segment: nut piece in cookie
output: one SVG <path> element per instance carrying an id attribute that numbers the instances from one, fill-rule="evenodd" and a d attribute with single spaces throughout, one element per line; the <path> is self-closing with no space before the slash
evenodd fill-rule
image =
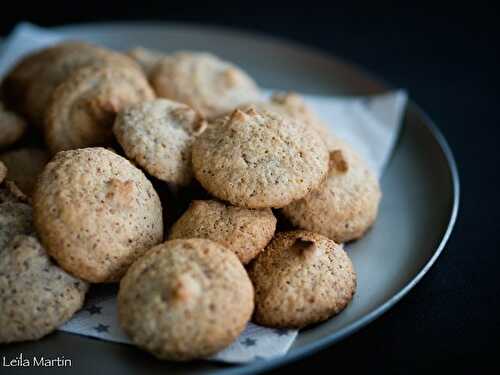
<path id="1" fill-rule="evenodd" d="M 236 110 L 229 116 L 219 119 L 197 138 L 193 146 L 193 167 L 196 178 L 206 190 L 218 198 L 229 202 L 233 205 L 250 208 L 282 207 L 295 200 L 300 199 L 319 186 L 326 176 L 328 169 L 328 150 L 318 134 L 303 124 L 270 112 L 258 112 L 252 108 L 245 111 Z"/>
<path id="2" fill-rule="evenodd" d="M 107 144 L 113 139 L 112 128 L 117 113 L 130 105 L 154 98 L 154 94 L 141 70 L 124 65 L 102 66 L 92 65 L 74 71 L 54 92 L 46 113 L 45 136 L 48 146 L 53 154 L 59 151 Z"/>
<path id="3" fill-rule="evenodd" d="M 189 208 L 171 228 L 170 239 L 187 238 L 206 238 L 222 244 L 235 253 L 243 264 L 246 264 L 261 252 L 273 237 L 276 227 L 277 220 L 270 209 L 248 209 L 229 205 L 213 200 L 202 201 L 198 200 L 192 202 Z"/>
<path id="4" fill-rule="evenodd" d="M 78 277 L 94 283 L 118 281 L 132 262 L 143 254 L 146 250 L 162 241 L 163 235 L 162 207 L 158 196 L 151 183 L 141 171 L 124 158 L 104 148 L 87 148 L 58 153 L 46 167 L 40 176 L 33 197 L 34 220 L 36 228 L 42 242 L 51 256 L 67 271 Z"/>
<path id="5" fill-rule="evenodd" d="M 283 208 L 282 212 L 295 226 L 322 234 L 339 243 L 350 241 L 361 237 L 373 224 L 377 216 L 381 195 L 380 187 L 377 179 L 364 161 L 345 142 L 338 140 L 330 153 L 330 169 L 327 179 L 319 188 L 300 200 L 294 202 Z"/>
<path id="6" fill-rule="evenodd" d="M 191 157 L 191 150 L 195 137 L 202 133 L 206 127 L 206 123 L 194 110 L 183 104 L 163 99 L 157 99 L 136 104 L 124 110 L 118 114 L 113 128 L 115 136 L 128 157 L 136 162 L 150 174 L 161 180 L 165 181 L 177 186 L 186 186 L 191 182 L 193 175 Z"/>
<path id="7" fill-rule="evenodd" d="M 38 176 L 41 172 L 49 160 L 49 155 L 45 150 L 37 148 L 20 148 L 0 154 L 0 160 L 7 166 L 8 170 L 7 178 L 15 183 L 24 194 L 31 196 L 33 190 Z"/>
<path id="8" fill-rule="evenodd" d="M 255 309 L 253 320 L 258 324 L 272 327 L 293 328 L 300 328 L 323 321 L 341 312 L 352 299 L 356 289 L 356 275 L 351 261 L 341 246 L 323 236 L 311 232 L 299 231 L 278 233 L 267 247 L 250 265 L 249 274 L 255 289 Z"/>
<path id="9" fill-rule="evenodd" d="M 236 255 L 221 245 L 206 239 L 170 240 L 151 249 L 131 266 L 121 281 L 118 297 L 118 317 L 122 327 L 135 344 L 162 359 L 180 361 L 205 358 L 223 349 L 233 342 L 242 332 L 250 318 L 254 307 L 254 294 L 252 285 L 244 268 Z"/>
<path id="10" fill-rule="evenodd" d="M 33 236 L 19 235 L 12 240 L 7 247 L 1 250 L 0 263 L 0 328 L 0 343 L 6 343 L 30 340 L 36 340 L 50 333 L 68 320 L 82 307 L 86 293 L 88 289 L 88 284 L 66 273 L 51 260 L 37 239 Z"/>
<path id="11" fill-rule="evenodd" d="M 187 104 L 208 119 L 212 119 L 222 115 L 246 103 L 258 101 L 260 97 L 260 92 L 255 82 L 243 71 L 229 62 L 224 61 L 209 53 L 193 52 L 179 52 L 163 58 L 157 63 L 150 76 L 151 82 L 158 96 Z"/>
<path id="12" fill-rule="evenodd" d="M 23 135 L 27 127 L 26 123 L 23 118 L 22 118 L 13 112 L 11 112 L 4 108 L 2 102 L 0 102 L 0 148 L 6 147 L 11 145 L 18 141 Z"/>

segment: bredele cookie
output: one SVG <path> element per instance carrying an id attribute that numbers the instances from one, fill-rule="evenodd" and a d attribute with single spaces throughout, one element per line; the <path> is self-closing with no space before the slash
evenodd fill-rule
<path id="1" fill-rule="evenodd" d="M 136 61 L 141 67 L 147 76 L 149 76 L 155 67 L 158 62 L 166 55 L 158 51 L 141 47 L 135 47 L 127 52 L 127 55 Z"/>
<path id="2" fill-rule="evenodd" d="M 270 112 L 258 112 L 251 108 L 246 111 L 236 110 L 231 115 L 218 120 L 197 138 L 193 146 L 193 168 L 196 177 L 203 187 L 216 197 L 237 206 L 251 208 L 282 207 L 295 200 L 300 199 L 319 186 L 326 176 L 328 169 L 328 152 L 322 140 L 313 130 L 302 124 Z"/>
<path id="3" fill-rule="evenodd" d="M 162 207 L 158 196 L 151 183 L 141 171 L 124 158 L 104 148 L 87 148 L 58 153 L 46 167 L 40 176 L 33 197 L 34 221 L 42 242 L 51 256 L 67 271 L 80 278 L 94 283 L 118 281 L 132 262 L 140 256 L 148 249 L 162 241 L 163 237 Z"/>
<path id="4" fill-rule="evenodd" d="M 300 328 L 323 321 L 342 311 L 352 299 L 356 289 L 356 275 L 351 261 L 341 246 L 323 236 L 311 232 L 299 231 L 278 233 L 270 244 L 250 265 L 249 274 L 255 289 L 255 309 L 253 320 L 257 323 L 265 326 L 287 328 Z"/>
<path id="5" fill-rule="evenodd" d="M 232 206 L 213 200 L 202 201 L 198 200 L 192 202 L 188 209 L 171 228 L 170 239 L 189 238 L 206 238 L 222 244 L 235 253 L 243 264 L 246 264 L 265 248 L 274 235 L 277 221 L 270 208 L 255 210 Z"/>
<path id="6" fill-rule="evenodd" d="M 128 157 L 133 160 L 150 174 L 159 179 L 175 185 L 184 186 L 190 183 L 193 176 L 191 158 L 191 148 L 196 136 L 202 133 L 206 126 L 206 122 L 194 110 L 183 104 L 163 99 L 156 100 L 139 103 L 128 108 L 118 114 L 113 128 L 115 136 Z"/>
<path id="7" fill-rule="evenodd" d="M 151 249 L 131 266 L 121 281 L 118 297 L 118 316 L 120 324 L 135 344 L 162 359 L 181 361 L 204 358 L 216 353 L 230 344 L 240 335 L 250 318 L 254 307 L 254 294 L 252 285 L 244 268 L 236 255 L 221 245 L 206 239 L 189 239 L 168 241 Z"/>
<path id="8" fill-rule="evenodd" d="M 21 117 L 14 113 L 9 111 L 4 107 L 2 102 L 0 102 L 0 148 L 6 147 L 11 145 L 18 141 L 23 135 L 26 129 L 26 122 Z"/>
<path id="9" fill-rule="evenodd" d="M 270 111 L 306 124 L 318 133 L 326 144 L 328 149 L 331 149 L 334 139 L 327 126 L 307 105 L 302 97 L 295 93 L 292 92 L 288 93 L 275 93 L 268 102 L 258 102 L 243 106 L 242 109 L 247 109 L 252 107 L 258 110 Z"/>
<path id="10" fill-rule="evenodd" d="M 31 196 L 33 190 L 38 176 L 41 172 L 49 160 L 49 156 L 45 150 L 37 148 L 21 148 L 0 154 L 0 160 L 7 166 L 9 173 L 8 171 L 7 179 L 12 180 L 20 188 L 22 192 L 28 196 Z"/>
<path id="11" fill-rule="evenodd" d="M 88 284 L 68 274 L 53 263 L 41 245 L 34 236 L 16 236 L 5 249 L 1 250 L 0 263 L 0 328 L 0 343 L 6 343 L 30 340 L 36 340 L 48 334 L 68 320 L 82 307 L 86 293 L 88 289 Z"/>
<path id="12" fill-rule="evenodd" d="M 378 208 L 381 197 L 380 187 L 377 178 L 362 159 L 344 142 L 337 140 L 336 146 L 330 153 L 330 168 L 328 177 L 321 187 L 311 193 L 303 199 L 293 202 L 282 210 L 283 214 L 296 226 L 322 234 L 339 243 L 350 241 L 361 237 L 374 222 L 377 216 Z"/>
<path id="13" fill-rule="evenodd" d="M 14 199 L 10 200 L 0 201 L 0 255 L 3 250 L 15 236 L 24 234 L 28 235 L 33 233 L 34 231 L 32 216 L 32 208 L 27 204 L 16 201 Z"/>
<path id="14" fill-rule="evenodd" d="M 133 104 L 154 98 L 154 94 L 141 70 L 121 65 L 106 66 L 92 65 L 75 71 L 54 91 L 46 113 L 45 135 L 46 141 L 52 153 L 59 151 L 107 144 L 113 139 L 112 128 L 116 114 L 121 110 Z"/>
<path id="15" fill-rule="evenodd" d="M 201 113 L 205 117 L 211 119 L 227 113 L 237 107 L 246 103 L 258 101 L 260 96 L 259 90 L 255 82 L 244 72 L 237 67 L 209 53 L 185 52 L 180 52 L 162 58 L 156 65 L 150 76 L 151 82 L 158 96 L 184 103 Z"/>

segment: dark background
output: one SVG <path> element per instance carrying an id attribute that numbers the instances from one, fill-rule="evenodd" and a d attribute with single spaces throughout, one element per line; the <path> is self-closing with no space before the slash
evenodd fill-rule
<path id="1" fill-rule="evenodd" d="M 254 2 L 220 6 L 212 1 L 199 8 L 191 1 L 174 5 L 164 1 L 119 2 L 88 1 L 80 3 L 66 2 L 41 2 L 37 4 L 3 4 L 0 16 L 0 35 L 6 35 L 18 21 L 28 20 L 44 27 L 69 23 L 117 20 L 172 20 L 221 25 L 262 32 L 312 45 L 359 64 L 396 86 L 408 89 L 410 96 L 430 114 L 447 138 L 457 160 L 461 181 L 461 205 L 457 223 L 446 249 L 435 265 L 419 284 L 389 312 L 361 331 L 343 341 L 312 356 L 274 371 L 280 375 L 295 371 L 414 373 L 433 372 L 439 367 L 456 372 L 498 373 L 500 337 L 499 278 L 499 172 L 500 109 L 498 72 L 499 66 L 499 14 L 492 4 L 468 2 L 462 7 L 456 3 L 449 6 L 434 4 L 427 8 L 377 4 L 354 6 L 344 2 L 326 7 L 307 2 L 306 7 L 282 6 L 266 4 L 261 6 Z"/>

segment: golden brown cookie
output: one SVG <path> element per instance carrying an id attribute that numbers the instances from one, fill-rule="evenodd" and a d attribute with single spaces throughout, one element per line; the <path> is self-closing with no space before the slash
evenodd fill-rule
<path id="1" fill-rule="evenodd" d="M 250 208 L 282 207 L 302 197 L 320 185 L 326 176 L 328 169 L 328 151 L 319 136 L 305 125 L 269 112 L 258 112 L 253 109 L 245 111 L 237 110 L 230 116 L 220 119 L 197 138 L 193 147 L 193 167 L 196 178 L 206 190 L 218 198 L 229 202 L 233 205 Z"/>
<path id="2" fill-rule="evenodd" d="M 113 139 L 112 127 L 116 114 L 130 105 L 154 98 L 154 94 L 143 74 L 140 70 L 121 65 L 115 65 L 111 67 L 91 65 L 75 71 L 54 91 L 46 113 L 45 137 L 51 152 L 55 153 L 59 151 L 107 144 Z"/>
<path id="3" fill-rule="evenodd" d="M 296 93 L 290 92 L 288 93 L 276 93 L 266 102 L 258 102 L 249 104 L 242 107 L 242 109 L 254 108 L 261 111 L 269 111 L 274 112 L 286 117 L 294 119 L 296 121 L 304 123 L 316 131 L 321 137 L 326 144 L 328 149 L 330 149 L 336 140 L 329 130 L 327 125 L 309 108 L 302 97 Z"/>
<path id="4" fill-rule="evenodd" d="M 311 232 L 299 231 L 278 233 L 268 246 L 250 265 L 249 274 L 255 289 L 255 309 L 253 320 L 258 324 L 272 327 L 293 328 L 301 328 L 327 319 L 343 310 L 352 299 L 356 289 L 356 275 L 351 261 L 341 246 L 323 236 Z"/>
<path id="5" fill-rule="evenodd" d="M 118 281 L 131 263 L 151 247 L 162 241 L 163 237 L 162 207 L 157 194 L 152 185 L 141 171 L 124 158 L 103 148 L 87 148 L 58 153 L 46 167 L 40 176 L 33 196 L 34 222 L 41 240 L 48 252 L 67 271 L 78 277 L 91 282 L 111 282 Z"/>
<path id="6" fill-rule="evenodd" d="M 0 159 L 7 167 L 9 172 L 8 173 L 7 178 L 15 183 L 20 188 L 22 192 L 28 196 L 31 196 L 33 190 L 38 176 L 41 172 L 49 160 L 49 156 L 45 150 L 36 148 L 22 148 L 5 152 L 0 155 Z"/>
<path id="7" fill-rule="evenodd" d="M 345 242 L 359 238 L 371 227 L 377 216 L 379 203 L 381 199 L 380 187 L 377 179 L 364 161 L 344 142 L 338 140 L 330 153 L 330 168 L 328 177 L 321 187 L 311 193 L 303 199 L 293 202 L 282 210 L 283 214 L 295 225 L 303 229 L 310 230 L 324 235 L 339 243 Z"/>
<path id="8" fill-rule="evenodd" d="M 6 176 L 8 171 L 4 163 L 0 160 L 0 184 L 2 183 Z"/>
<path id="9" fill-rule="evenodd" d="M 118 297 L 118 315 L 121 326 L 136 345 L 152 353 L 159 358 L 180 361 L 205 358 L 221 350 L 233 342 L 242 332 L 250 318 L 254 307 L 254 294 L 252 285 L 245 270 L 236 255 L 221 245 L 206 239 L 189 239 L 168 241 L 153 248 L 131 266 L 121 282 Z"/>
<path id="10" fill-rule="evenodd" d="M 127 54 L 139 64 L 148 77 L 154 69 L 156 65 L 165 55 L 165 54 L 159 51 L 146 48 L 142 47 L 136 47 L 129 50 Z"/>
<path id="11" fill-rule="evenodd" d="M 32 214 L 32 208 L 27 204 L 12 200 L 1 201 L 0 199 L 0 255 L 3 250 L 16 235 L 26 234 L 26 235 L 34 233 Z"/>
<path id="12" fill-rule="evenodd" d="M 248 209 L 229 205 L 213 200 L 202 201 L 198 200 L 192 202 L 188 209 L 171 228 L 170 239 L 189 238 L 206 238 L 222 244 L 235 253 L 243 264 L 246 264 L 261 252 L 273 237 L 276 227 L 277 220 L 270 209 Z"/>
<path id="13" fill-rule="evenodd" d="M 243 71 L 229 62 L 224 61 L 209 53 L 191 52 L 179 52 L 163 58 L 159 61 L 150 76 L 152 84 L 158 96 L 184 103 L 201 113 L 204 117 L 212 119 L 229 112 L 237 107 L 246 103 L 258 101 L 260 96 L 259 90 L 255 82 Z"/>
<path id="14" fill-rule="evenodd" d="M 191 150 L 195 137 L 204 131 L 206 124 L 199 114 L 187 106 L 183 104 L 164 99 L 157 99 L 150 101 L 139 103 L 128 108 L 118 114 L 113 128 L 115 136 L 128 157 L 136 162 L 150 174 L 161 180 L 177 185 L 184 186 L 190 183 L 193 176 L 191 158 Z"/>
<path id="15" fill-rule="evenodd" d="M 82 307 L 86 293 L 88 289 L 88 284 L 68 274 L 54 264 L 35 237 L 22 235 L 14 238 L 6 248 L 1 251 L 0 262 L 0 328 L 0 343 L 6 343 L 30 340 L 36 340 L 50 333 L 68 320 Z"/>
<path id="16" fill-rule="evenodd" d="M 26 129 L 26 122 L 21 117 L 14 113 L 7 110 L 0 101 L 0 148 L 6 147 L 11 145 L 18 141 L 23 135 Z"/>

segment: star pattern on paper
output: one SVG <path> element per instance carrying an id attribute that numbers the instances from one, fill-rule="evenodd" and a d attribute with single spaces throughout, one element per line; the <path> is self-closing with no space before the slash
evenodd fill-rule
<path id="1" fill-rule="evenodd" d="M 89 312 L 91 316 L 92 315 L 97 314 L 101 314 L 102 307 L 94 304 L 90 306 L 86 308 L 85 307 L 85 311 Z"/>
<path id="2" fill-rule="evenodd" d="M 248 337 L 249 338 L 247 338 L 241 343 L 244 345 L 248 347 L 253 346 L 255 346 L 256 342 L 256 340 Z"/>
<path id="3" fill-rule="evenodd" d="M 109 325 L 100 324 L 97 326 L 93 327 L 96 331 L 100 333 L 104 332 L 108 332 L 109 328 Z"/>

